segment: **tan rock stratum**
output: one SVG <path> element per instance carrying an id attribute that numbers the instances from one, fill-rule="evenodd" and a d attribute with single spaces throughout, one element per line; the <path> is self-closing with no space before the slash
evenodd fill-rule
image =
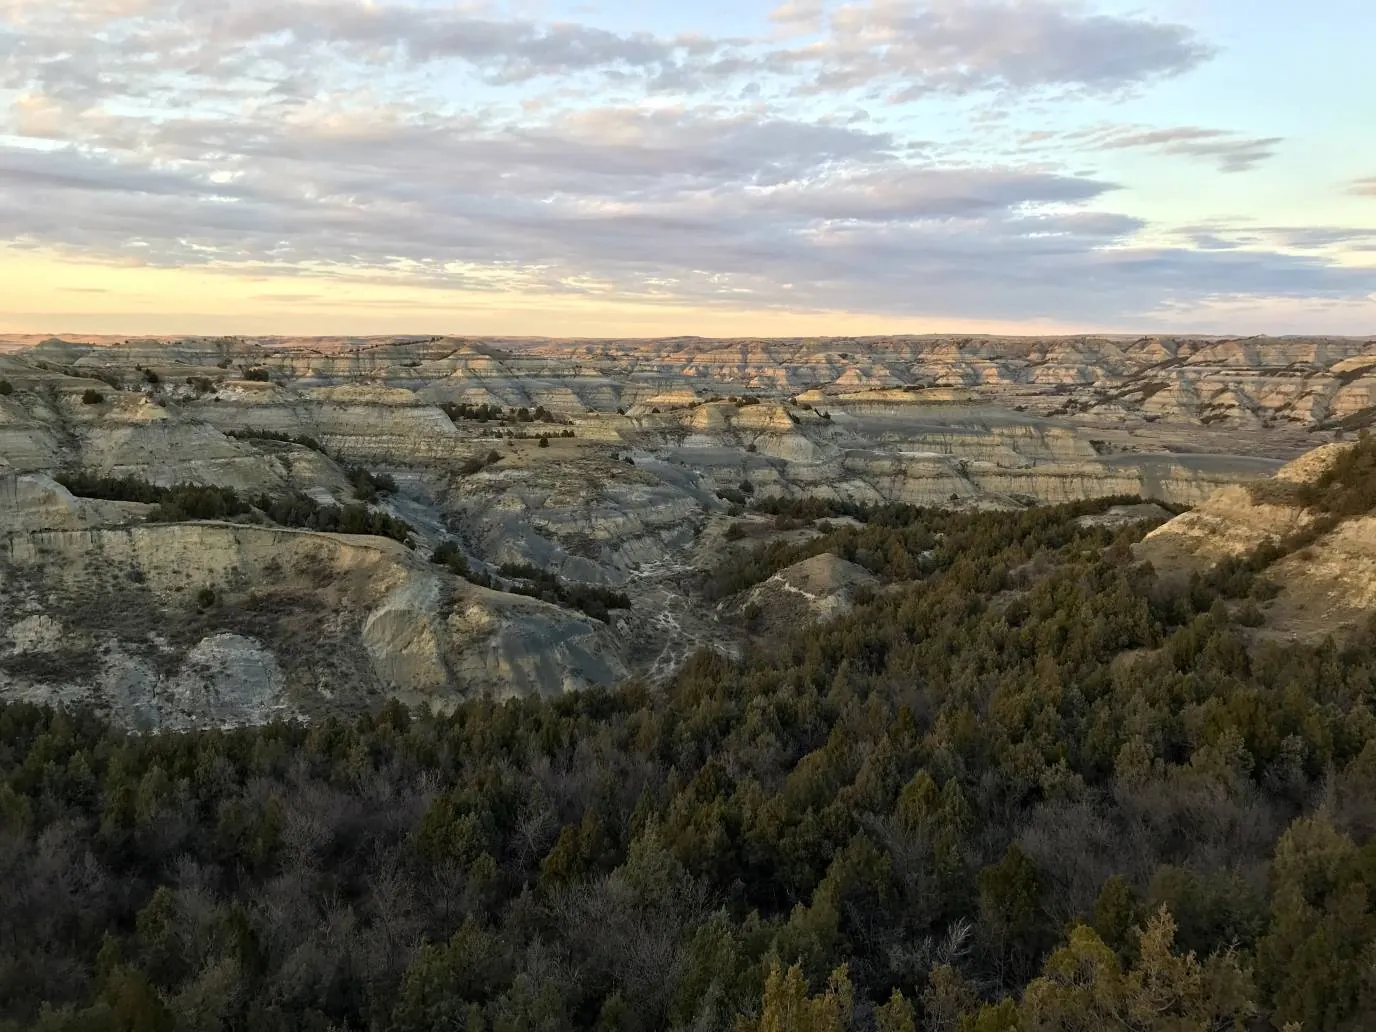
<path id="1" fill-rule="evenodd" d="M 1245 484 L 1270 475 L 1309 476 L 1302 455 L 1376 421 L 1376 340 L 1312 338 L 906 337 L 767 340 L 590 340 L 426 338 L 11 338 L 0 342 L 0 520 L 0 697 L 87 701 L 138 727 L 184 727 L 352 712 L 391 697 L 444 709 L 463 697 L 564 691 L 669 672 L 696 647 L 734 648 L 733 628 L 692 594 L 698 572 L 718 562 L 739 492 L 999 508 L 1121 494 L 1198 507 L 1155 533 L 1142 547 L 1163 568 L 1209 562 L 1304 524 L 1304 513 L 1253 502 Z M 399 490 L 370 504 L 412 524 L 414 549 L 386 539 L 282 529 L 253 516 L 233 522 L 149 524 L 146 504 L 75 497 L 53 478 L 77 473 L 231 487 L 249 499 L 300 492 L 327 506 L 355 501 L 353 466 L 394 476 Z M 564 605 L 479 586 L 427 560 L 446 541 L 478 576 L 509 587 L 511 564 L 626 593 L 634 603 L 601 621 Z M 786 597 L 815 617 L 842 611 L 866 578 L 822 556 L 757 588 L 757 602 Z M 1372 531 L 1355 522 L 1334 532 L 1295 573 L 1330 572 L 1355 620 L 1376 573 Z M 473 418 L 477 405 L 533 418 L 509 423 Z M 1114 519 L 1146 518 L 1125 508 Z"/>

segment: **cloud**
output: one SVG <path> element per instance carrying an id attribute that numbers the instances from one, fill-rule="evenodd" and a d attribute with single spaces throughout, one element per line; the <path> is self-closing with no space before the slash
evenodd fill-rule
<path id="1" fill-rule="evenodd" d="M 41 4 L 0 0 L 0 89 L 12 92 L 0 129 L 25 143 L 0 143 L 0 242 L 98 261 L 246 272 L 282 284 L 303 276 L 461 291 L 507 292 L 514 301 L 552 293 L 661 304 L 1119 322 L 1165 305 L 1250 296 L 1350 299 L 1370 292 L 1369 275 L 1316 254 L 1284 254 L 1276 240 L 1240 244 L 1221 229 L 1184 247 L 1142 245 L 1146 224 L 1126 211 L 1116 183 L 1057 164 L 954 155 L 897 129 L 905 119 L 826 117 L 864 95 L 923 97 L 990 91 L 1025 94 L 1112 93 L 1192 68 L 1210 53 L 1187 29 L 1144 19 L 1103 15 L 1072 3 L 863 0 L 837 7 L 797 0 L 774 13 L 783 36 L 748 40 L 658 35 L 498 18 L 471 8 L 348 0 L 46 0 Z M 1211 130 L 1105 127 L 1045 142 L 1064 147 L 1138 147 L 1208 159 L 1227 169 L 1255 164 L 1274 143 Z M 748 100 L 727 84 L 756 84 Z"/>
<path id="2" fill-rule="evenodd" d="M 1376 176 L 1357 180 L 1352 183 L 1351 188 L 1352 193 L 1359 196 L 1376 197 Z"/>
<path id="3" fill-rule="evenodd" d="M 819 32 L 823 26 L 826 8 L 823 0 L 787 0 L 769 12 L 769 20 L 793 32 Z"/>
<path id="4" fill-rule="evenodd" d="M 1376 242 L 1376 229 L 1323 226 L 1308 226 L 1304 227 L 1264 227 L 1258 231 L 1278 247 L 1297 250 L 1320 250 L 1339 247 L 1346 248 L 1359 244 L 1368 244 Z"/>
<path id="5" fill-rule="evenodd" d="M 1083 209 L 1112 199 L 1114 184 L 1030 167 L 983 165 L 943 167 L 898 154 L 892 137 L 856 129 L 687 106 L 654 111 L 611 106 L 556 113 L 540 124 L 493 125 L 481 119 L 396 120 L 387 112 L 282 124 L 268 119 L 209 126 L 197 121 L 169 121 L 142 139 L 169 167 L 153 171 L 74 147 L 38 155 L 0 152 L 0 221 L 14 240 L 149 264 L 245 269 L 286 278 L 304 272 L 360 281 L 408 283 L 444 289 L 599 296 L 641 302 L 957 315 L 974 311 L 997 318 L 1119 319 L 1163 302 L 1244 294 L 1349 297 L 1370 289 L 1369 275 L 1313 258 L 1134 246 L 1142 221 L 1121 213 Z M 222 150 L 215 161 L 188 161 L 209 134 Z M 221 182 L 227 164 L 236 167 L 232 182 Z"/>
<path id="6" fill-rule="evenodd" d="M 1154 149 L 1162 153 L 1208 159 L 1217 163 L 1223 172 L 1237 172 L 1248 171 L 1273 156 L 1275 146 L 1283 141 L 1280 137 L 1250 138 L 1226 131 L 1193 127 L 1184 127 L 1124 135 L 1101 143 L 1105 149 L 1138 148 Z"/>
<path id="7" fill-rule="evenodd" d="M 1364 250 L 1376 244 L 1376 228 L 1328 226 L 1267 226 L 1248 221 L 1221 221 L 1178 227 L 1176 235 L 1191 242 L 1192 246 L 1206 250 L 1222 250 L 1239 249 L 1291 251 Z"/>
<path id="8" fill-rule="evenodd" d="M 895 80 L 897 100 L 938 92 L 964 93 L 993 89 L 1024 91 L 1053 86 L 1113 92 L 1156 78 L 1185 73 L 1209 58 L 1214 52 L 1185 27 L 1138 18 L 1097 14 L 1080 4 L 1047 0 L 873 0 L 842 5 L 830 14 L 829 36 L 814 46 L 780 52 L 773 57 L 780 64 L 813 69 L 812 88 L 819 90 L 846 89 Z"/>
<path id="9" fill-rule="evenodd" d="M 1110 125 L 1060 134 L 1024 134 L 1024 144 L 1037 144 L 1049 139 L 1075 141 L 1089 150 L 1144 149 L 1161 154 L 1202 159 L 1216 165 L 1224 173 L 1249 172 L 1273 156 L 1276 148 L 1284 139 L 1279 137 L 1249 137 L 1229 131 L 1191 126 L 1152 129 Z"/>
<path id="10" fill-rule="evenodd" d="M 16 89 L 34 85 L 55 96 L 91 99 L 138 86 L 128 74 L 137 67 L 145 88 L 178 76 L 215 78 L 229 72 L 258 77 L 331 62 L 397 70 L 448 62 L 471 68 L 493 83 L 517 84 L 548 77 L 591 74 L 616 83 L 635 76 L 661 90 L 698 90 L 764 82 L 772 88 L 821 92 L 881 89 L 900 96 L 985 90 L 1075 89 L 1110 92 L 1193 69 L 1213 52 L 1184 27 L 1141 18 L 1097 14 L 1070 0 L 862 0 L 829 7 L 816 0 L 793 0 L 772 12 L 775 23 L 814 38 L 798 46 L 772 38 L 721 38 L 614 31 L 590 25 L 493 18 L 465 8 L 364 0 L 109 0 L 47 0 L 41 5 L 8 3 L 25 61 L 11 64 L 0 83 Z"/>

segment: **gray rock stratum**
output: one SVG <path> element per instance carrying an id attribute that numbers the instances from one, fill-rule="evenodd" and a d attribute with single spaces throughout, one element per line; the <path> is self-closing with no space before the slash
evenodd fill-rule
<path id="1" fill-rule="evenodd" d="M 669 673 L 695 648 L 735 649 L 734 621 L 694 596 L 694 583 L 724 555 L 726 531 L 750 497 L 813 495 L 859 501 L 999 508 L 1121 494 L 1189 506 L 1270 475 L 1300 454 L 1376 421 L 1376 339 L 899 337 L 773 340 L 586 340 L 435 338 L 0 338 L 0 696 L 91 701 L 136 727 L 182 727 L 350 712 L 392 697 L 442 708 L 470 695 L 556 692 Z M 250 501 L 298 497 L 406 520 L 414 548 L 384 538 L 283 529 L 255 510 L 227 521 L 147 523 L 150 504 L 75 496 L 58 482 L 78 475 L 231 488 Z M 842 588 L 813 593 L 809 569 L 761 589 L 819 613 L 842 609 L 861 582 L 828 566 Z M 1251 532 L 1209 523 L 1212 501 L 1193 514 L 1213 544 Z M 591 591 L 624 593 L 632 605 L 605 613 L 578 601 Z M 394 478 L 397 490 L 376 496 L 359 485 L 360 468 Z M 449 565 L 428 561 L 442 545 Z"/>

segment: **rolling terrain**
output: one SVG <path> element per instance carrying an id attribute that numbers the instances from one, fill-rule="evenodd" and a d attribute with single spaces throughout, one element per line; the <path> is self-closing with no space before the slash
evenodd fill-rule
<path id="1" fill-rule="evenodd" d="M 1141 545 L 1161 564 L 1213 561 L 1238 524 L 1253 526 L 1246 489 L 1315 447 L 1351 436 L 1376 416 L 1376 341 L 1348 339 L 888 338 L 800 340 L 292 339 L 116 339 L 8 338 L 0 347 L 0 691 L 9 699 L 90 701 L 135 728 L 234 725 L 371 709 L 390 697 L 443 710 L 470 696 L 547 694 L 671 674 L 700 647 L 736 656 L 755 630 L 847 609 L 853 593 L 874 591 L 862 566 L 820 560 L 730 599 L 711 596 L 704 578 L 761 544 L 814 539 L 826 529 L 764 512 L 770 503 L 808 498 L 868 508 L 892 504 L 998 510 L 1098 498 L 1143 498 L 1197 510 Z M 1310 549 L 1308 570 L 1345 570 L 1365 531 L 1336 529 Z M 1329 609 L 1280 597 L 1274 624 L 1322 628 Z M 1365 601 L 1343 602 L 1342 620 L 1359 622 Z M 1207 548 L 1180 545 L 1189 532 Z"/>

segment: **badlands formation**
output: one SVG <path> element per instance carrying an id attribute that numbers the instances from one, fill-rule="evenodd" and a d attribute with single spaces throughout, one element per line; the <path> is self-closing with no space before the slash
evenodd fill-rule
<path id="1" fill-rule="evenodd" d="M 1158 530 L 1140 547 L 1166 567 L 1238 552 L 1298 515 L 1257 510 L 1245 485 L 1376 420 L 1376 340 L 1301 338 L 891 338 L 792 340 L 298 339 L 207 338 L 114 340 L 68 337 L 0 340 L 0 692 L 4 697 L 92 702 L 135 728 L 229 725 L 358 711 L 389 697 L 442 708 L 463 697 L 557 692 L 667 674 L 697 648 L 738 649 L 741 607 L 781 604 L 824 618 L 874 586 L 865 571 L 822 556 L 734 601 L 704 601 L 703 574 L 773 529 L 749 504 L 772 495 L 950 506 L 1016 506 L 1114 495 L 1200 508 Z M 256 506 L 219 520 L 149 522 L 150 503 L 65 487 L 80 478 L 226 487 Z M 258 500 L 303 496 L 319 507 L 362 506 L 410 525 L 409 541 L 282 526 L 264 516 Z M 1310 554 L 1363 573 L 1373 563 L 1362 527 Z M 1323 617 L 1321 600 L 1279 597 L 1271 604 Z M 360 494 L 358 470 L 391 479 L 387 490 Z M 1165 513 L 1154 507 L 1122 511 L 1128 519 Z M 611 606 L 579 604 L 591 593 Z"/>

